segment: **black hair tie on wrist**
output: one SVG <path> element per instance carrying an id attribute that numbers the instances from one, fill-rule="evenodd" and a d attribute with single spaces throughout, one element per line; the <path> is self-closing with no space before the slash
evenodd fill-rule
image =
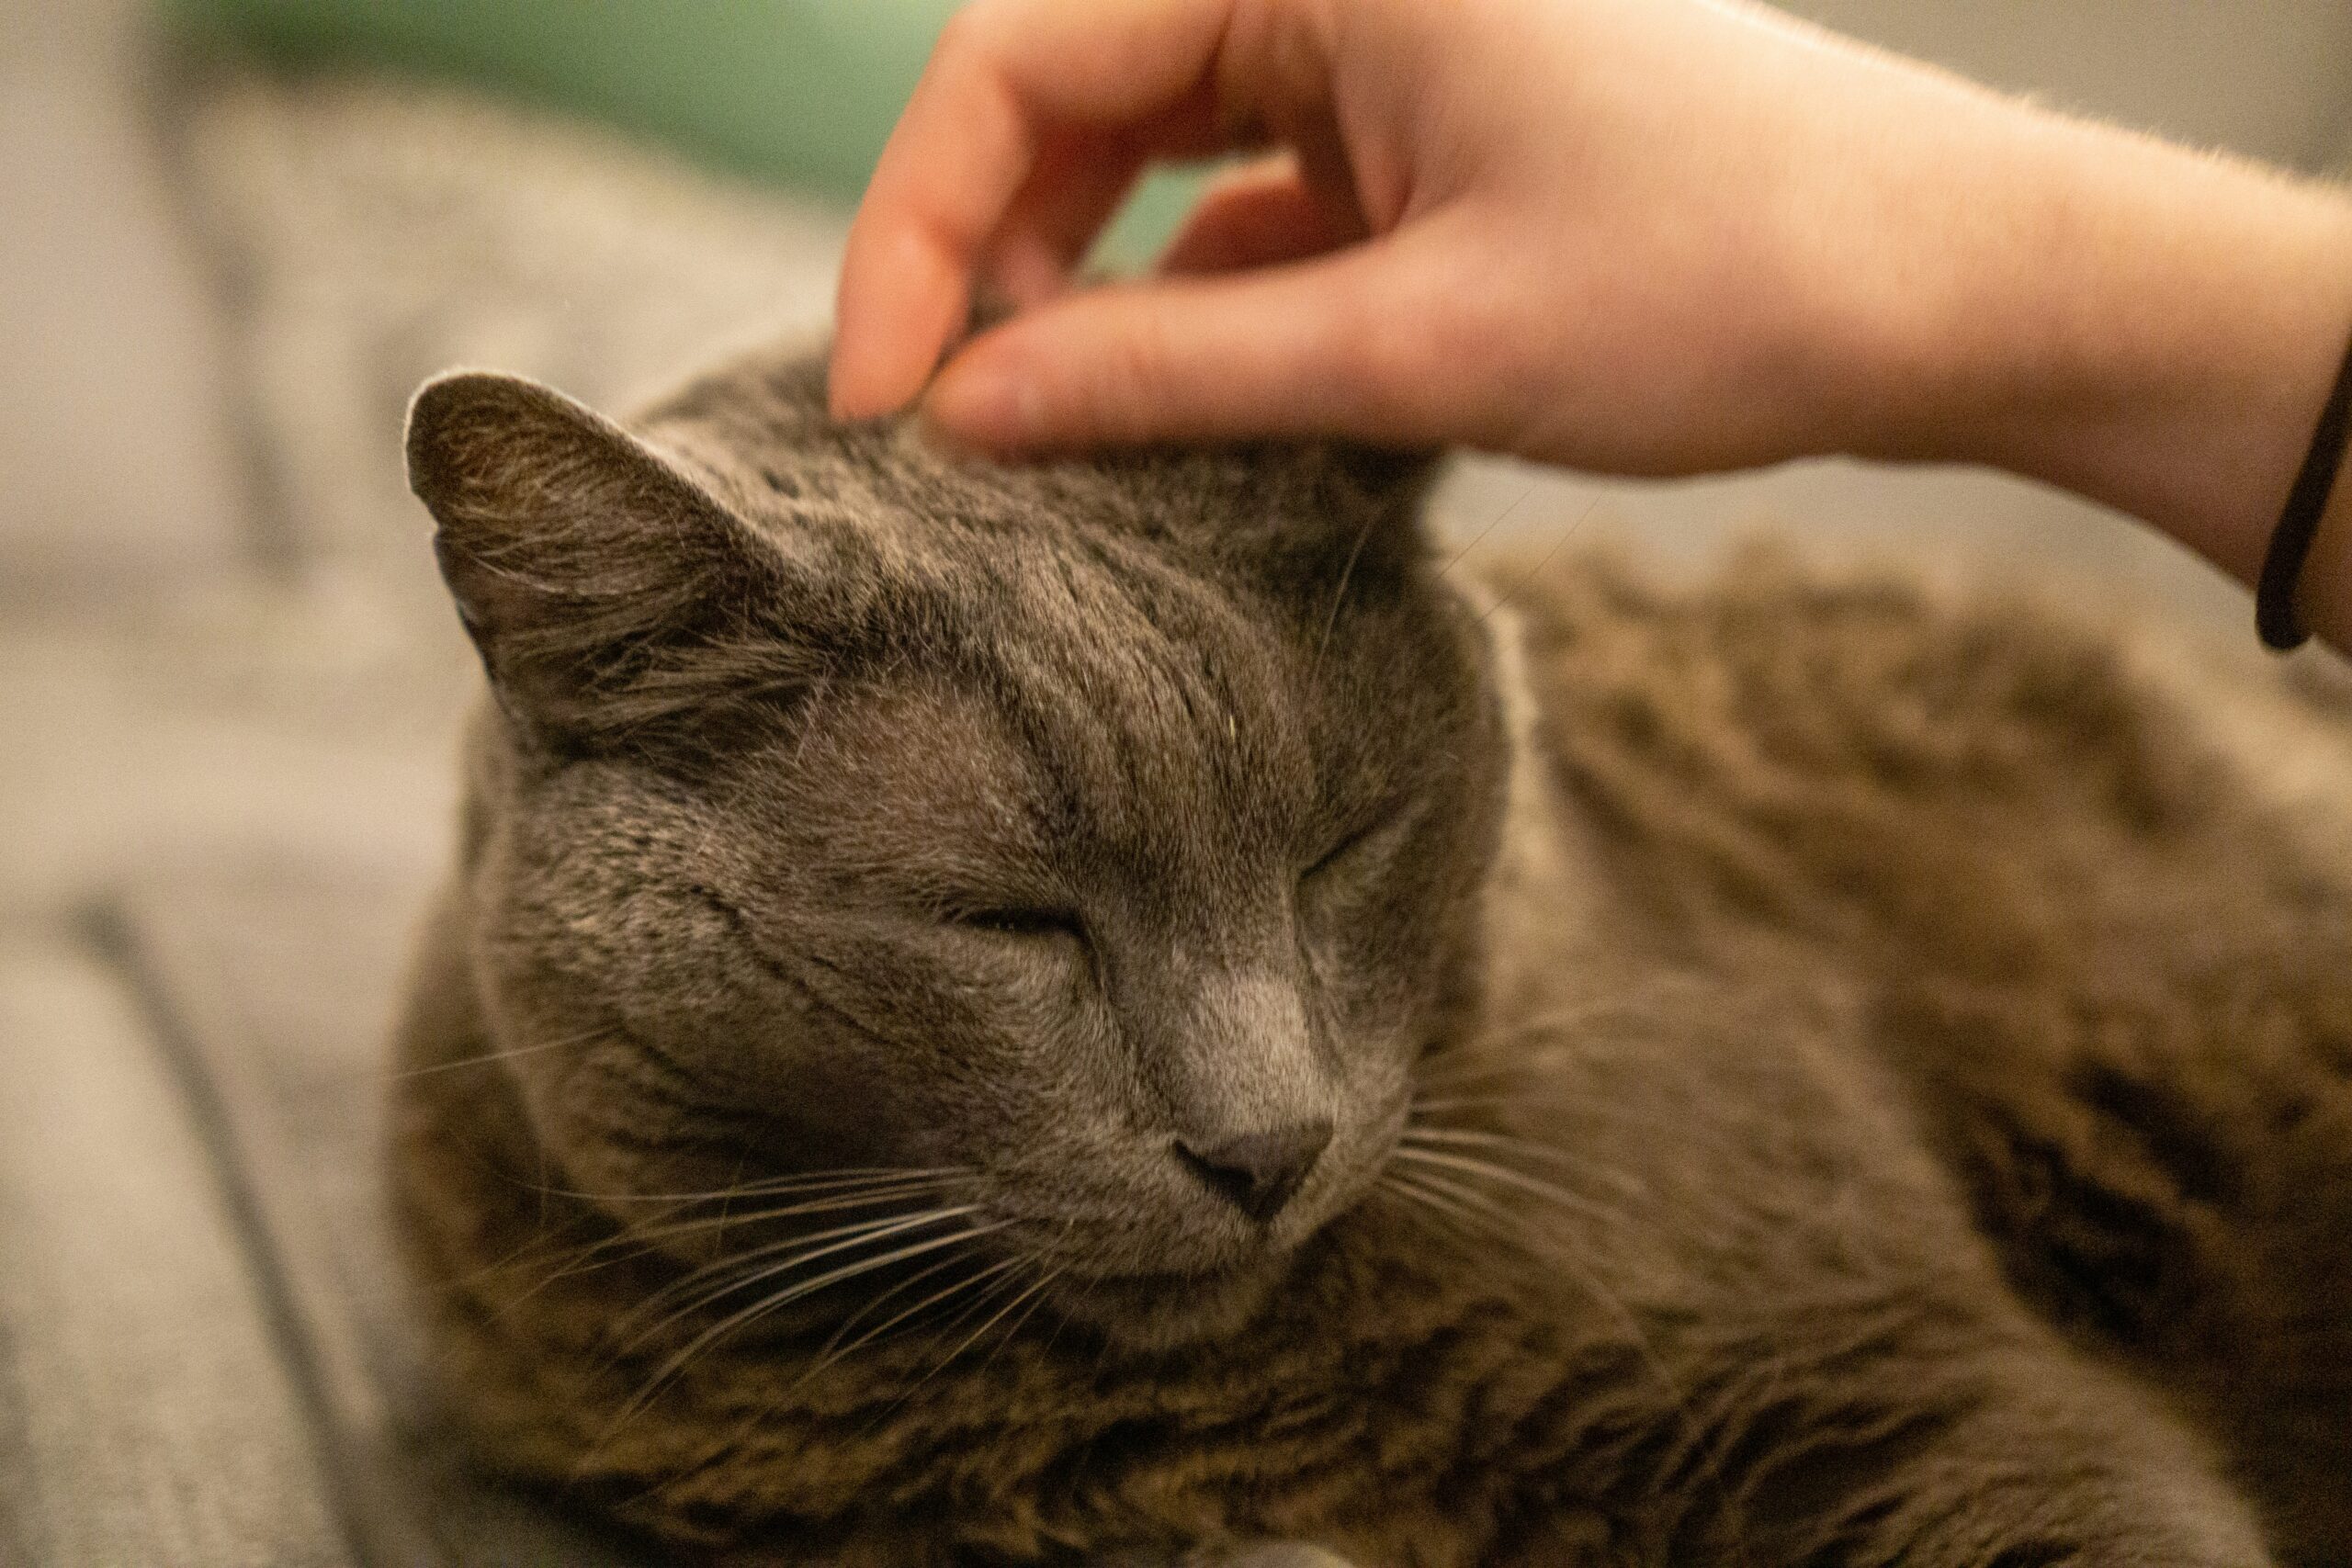
<path id="1" fill-rule="evenodd" d="M 2310 637 L 2298 619 L 2296 601 L 2300 580 L 2327 507 L 2352 434 L 2352 346 L 2348 349 L 2316 427 L 2310 447 L 2267 547 L 2256 592 L 2256 629 L 2265 647 L 2282 652 L 2299 648 Z"/>

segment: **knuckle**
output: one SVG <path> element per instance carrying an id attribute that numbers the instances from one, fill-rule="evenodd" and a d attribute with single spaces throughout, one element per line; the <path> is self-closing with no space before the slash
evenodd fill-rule
<path id="1" fill-rule="evenodd" d="M 962 6 L 950 15 L 938 32 L 933 52 L 940 58 L 960 60 L 985 52 L 987 39 L 993 26 L 991 14 L 996 7 L 985 0 L 978 4 Z"/>
<path id="2" fill-rule="evenodd" d="M 1113 367 L 1113 384 L 1097 414 L 1104 434 L 1132 438 L 1148 433 L 1148 411 L 1166 406 L 1169 379 L 1165 356 L 1155 334 L 1147 329 L 1122 342 Z"/>
<path id="3" fill-rule="evenodd" d="M 1352 389 L 1362 402 L 1361 414 L 1384 427 L 1411 423 L 1430 381 L 1449 363 L 1447 343 L 1451 328 L 1438 318 L 1445 308 L 1441 300 L 1396 300 L 1352 290 L 1346 298 L 1331 301 L 1329 348 L 1334 383 Z"/>
<path id="4" fill-rule="evenodd" d="M 956 8 L 938 31 L 935 51 L 943 55 L 952 54 L 959 61 L 1001 70 L 1010 56 L 1019 55 L 1045 31 L 1038 12 L 1044 8 L 1033 0 L 973 0 Z"/>
<path id="5" fill-rule="evenodd" d="M 1073 417 L 1104 437 L 1132 439 L 1154 434 L 1153 411 L 1172 408 L 1177 389 L 1173 347 L 1166 324 L 1153 312 L 1134 311 L 1108 333 L 1082 396 L 1084 406 L 1072 411 Z"/>

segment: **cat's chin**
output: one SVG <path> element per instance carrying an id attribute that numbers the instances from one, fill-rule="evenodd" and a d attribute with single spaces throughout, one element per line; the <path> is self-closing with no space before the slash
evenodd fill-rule
<path id="1" fill-rule="evenodd" d="M 1251 1264 L 1214 1272 L 1100 1278 L 1075 1282 L 1057 1295 L 1052 1307 L 1061 1317 L 1125 1348 L 1146 1352 L 1170 1349 L 1238 1334 L 1261 1313 L 1281 1282 L 1287 1258 L 1268 1257 Z"/>

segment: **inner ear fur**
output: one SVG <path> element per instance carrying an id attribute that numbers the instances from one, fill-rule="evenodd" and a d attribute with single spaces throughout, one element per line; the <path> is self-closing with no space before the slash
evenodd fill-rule
<path id="1" fill-rule="evenodd" d="M 430 381 L 411 403 L 405 445 L 411 487 L 435 516 L 437 563 L 503 706 L 532 734 L 557 742 L 591 745 L 629 735 L 727 691 L 738 694 L 793 679 L 800 658 L 775 621 L 782 590 L 775 550 L 674 462 L 632 434 L 551 389 L 518 377 L 460 371 Z"/>

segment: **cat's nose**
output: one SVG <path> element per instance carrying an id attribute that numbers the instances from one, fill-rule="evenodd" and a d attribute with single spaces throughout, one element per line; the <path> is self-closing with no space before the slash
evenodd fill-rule
<path id="1" fill-rule="evenodd" d="M 1297 1191 L 1332 1136 L 1332 1122 L 1328 1118 L 1318 1118 L 1279 1128 L 1200 1144 L 1180 1138 L 1175 1145 L 1179 1156 L 1202 1181 L 1257 1222 L 1270 1222 Z"/>

